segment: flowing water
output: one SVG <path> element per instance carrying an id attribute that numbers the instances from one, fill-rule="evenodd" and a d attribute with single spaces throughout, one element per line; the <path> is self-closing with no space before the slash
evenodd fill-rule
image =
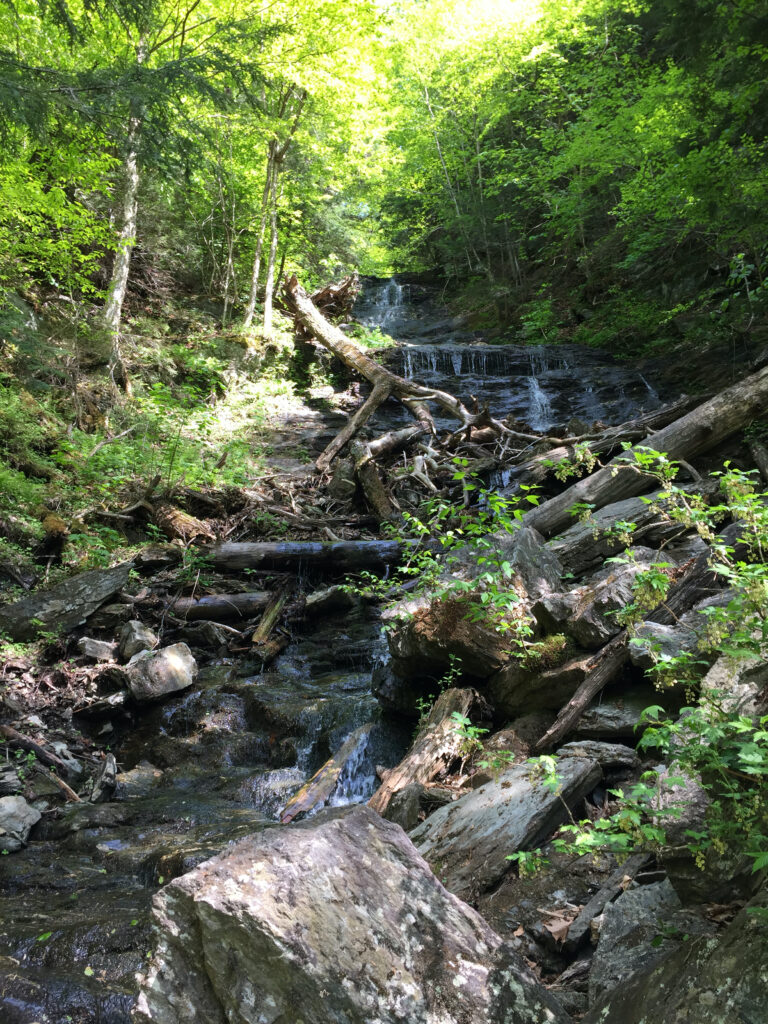
<path id="1" fill-rule="evenodd" d="M 371 668 L 383 651 L 377 612 L 366 606 L 299 627 L 294 641 L 268 671 L 255 673 L 247 662 L 224 661 L 203 670 L 195 687 L 132 720 L 114 718 L 115 751 L 125 775 L 118 799 L 110 803 L 69 805 L 59 817 L 46 816 L 26 850 L 0 859 L 0 1021 L 4 1024 L 92 1024 L 127 1024 L 136 987 L 135 976 L 151 947 L 149 906 L 152 894 L 161 885 L 219 851 L 228 842 L 273 824 L 289 797 L 357 730 L 357 738 L 330 802 L 335 805 L 365 800 L 374 789 L 376 764 L 396 764 L 410 739 L 409 728 L 382 719 L 370 691 Z M 487 345 L 441 307 L 439 290 L 395 279 L 369 282 L 355 312 L 362 321 L 379 326 L 401 343 L 388 354 L 394 368 L 407 377 L 489 404 L 496 416 L 512 415 L 535 430 L 550 430 L 574 417 L 615 423 L 641 409 L 651 409 L 661 401 L 652 384 L 630 368 L 615 364 L 607 354 L 562 346 Z M 391 402 L 386 415 L 396 421 L 407 416 Z M 106 723 L 98 720 L 86 725 L 97 737 Z"/>

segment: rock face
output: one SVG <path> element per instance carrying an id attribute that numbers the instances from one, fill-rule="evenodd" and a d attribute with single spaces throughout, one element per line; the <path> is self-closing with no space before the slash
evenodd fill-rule
<path id="1" fill-rule="evenodd" d="M 464 897 L 486 890 L 500 880 L 509 867 L 507 855 L 539 846 L 567 816 L 564 803 L 572 805 L 589 793 L 601 779 L 602 773 L 596 761 L 581 757 L 560 759 L 557 770 L 560 787 L 557 795 L 532 773 L 529 765 L 518 765 L 451 804 L 438 810 L 410 834 L 419 851 L 430 863 L 449 890 Z"/>
<path id="2" fill-rule="evenodd" d="M 35 808 L 29 805 L 22 796 L 5 796 L 0 799 L 0 851 L 14 852 L 20 849 L 25 845 L 31 829 L 41 818 L 40 812 Z"/>
<path id="3" fill-rule="evenodd" d="M 89 571 L 69 579 L 46 591 L 33 594 L 13 604 L 0 608 L 0 632 L 6 632 L 13 640 L 26 641 L 34 639 L 40 630 L 58 630 L 67 631 L 82 623 L 102 604 L 127 584 L 132 563 L 128 562 L 110 569 Z"/>
<path id="4" fill-rule="evenodd" d="M 765 1024 L 768 1001 L 768 926 L 765 916 L 768 912 L 768 889 L 764 888 L 751 907 L 741 910 L 719 939 L 698 939 L 684 942 L 660 964 L 636 974 L 610 993 L 587 1014 L 582 1024 Z"/>
<path id="5" fill-rule="evenodd" d="M 566 1024 L 569 1020 L 552 996 L 528 974 L 523 964 L 479 916 L 442 887 L 401 830 L 364 807 L 324 814 L 303 825 L 272 829 L 241 842 L 166 887 L 155 897 L 154 914 L 159 933 L 156 953 L 133 1013 L 136 1024 L 184 1024 L 188 1022 L 258 1024 L 300 1021 L 304 1024 L 455 1024 Z"/>
<path id="6" fill-rule="evenodd" d="M 156 651 L 145 651 L 134 656 L 126 667 L 127 681 L 134 699 L 140 702 L 151 701 L 185 689 L 193 684 L 197 676 L 197 664 L 187 644 L 179 643 Z"/>

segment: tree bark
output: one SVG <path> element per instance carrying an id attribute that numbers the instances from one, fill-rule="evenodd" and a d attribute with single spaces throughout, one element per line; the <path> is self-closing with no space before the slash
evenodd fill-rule
<path id="1" fill-rule="evenodd" d="M 262 251 L 272 185 L 272 178 L 274 171 L 274 142 L 269 143 L 264 189 L 262 199 L 259 223 L 257 234 L 249 297 L 244 316 L 243 326 L 246 330 L 250 328 L 254 317 L 258 291 Z"/>
<path id="2" fill-rule="evenodd" d="M 368 806 L 383 816 L 393 796 L 408 785 L 415 782 L 428 785 L 447 773 L 455 763 L 462 760 L 462 737 L 452 716 L 456 712 L 467 718 L 476 704 L 484 704 L 477 691 L 470 689 L 450 689 L 441 694 L 434 706 L 423 728 L 417 736 L 409 752 L 399 765 L 385 774 L 381 786 L 369 800 Z"/>
<path id="3" fill-rule="evenodd" d="M 277 208 L 280 192 L 278 188 L 278 179 L 282 158 L 275 164 L 270 195 L 270 244 L 265 285 L 263 327 L 262 333 L 264 338 L 268 340 L 272 338 L 273 324 L 274 274 L 278 240 Z"/>
<path id="4" fill-rule="evenodd" d="M 388 566 L 399 564 L 407 555 L 415 550 L 419 542 L 409 541 L 374 541 L 226 543 L 213 548 L 210 552 L 214 568 L 224 571 L 238 571 L 250 568 L 277 569 L 296 571 L 300 569 L 321 569 L 334 575 L 361 568 L 384 569 Z"/>
<path id="5" fill-rule="evenodd" d="M 233 594 L 211 595 L 197 599 L 190 597 L 178 598 L 169 605 L 169 611 L 176 616 L 190 621 L 201 620 L 226 622 L 235 619 L 249 619 L 266 608 L 273 596 L 268 590 Z"/>
<path id="6" fill-rule="evenodd" d="M 652 449 L 666 454 L 671 459 L 690 459 L 714 446 L 734 433 L 763 411 L 768 401 L 768 366 L 755 374 L 726 389 L 671 424 L 646 438 L 643 443 L 616 457 L 601 470 L 579 481 L 560 494 L 527 513 L 523 521 L 546 536 L 555 535 L 571 523 L 571 510 L 576 503 L 588 503 L 597 507 L 639 494 L 657 484 L 656 478 L 629 466 L 633 451 L 638 448 Z"/>

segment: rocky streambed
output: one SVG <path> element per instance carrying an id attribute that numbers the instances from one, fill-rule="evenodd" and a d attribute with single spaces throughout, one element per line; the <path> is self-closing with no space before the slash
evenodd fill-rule
<path id="1" fill-rule="evenodd" d="M 685 809 L 663 848 L 619 862 L 607 854 L 579 857 L 552 849 L 551 838 L 572 819 L 596 819 L 616 809 L 610 791 L 666 766 L 637 750 L 641 710 L 661 699 L 646 677 L 652 643 L 705 656 L 699 612 L 728 598 L 704 572 L 707 550 L 694 531 L 680 532 L 654 503 L 630 497 L 602 507 L 547 539 L 530 526 L 488 534 L 491 549 L 512 568 L 520 614 L 529 618 L 545 654 L 526 661 L 491 624 L 469 620 L 459 600 L 392 589 L 392 609 L 339 587 L 351 549 L 291 546 L 290 565 L 247 568 L 229 551 L 226 574 L 209 574 L 205 601 L 180 575 L 178 546 L 149 549 L 132 565 L 98 572 L 0 610 L 2 628 L 24 631 L 30 621 L 63 622 L 72 632 L 48 670 L 19 661 L 5 665 L 6 765 L 0 777 L 0 906 L 0 1018 L 10 1024 L 267 1021 L 323 1024 L 586 1021 L 590 1024 L 763 1022 L 766 1002 L 766 890 L 746 862 L 716 855 L 700 869 L 685 848 L 685 830 L 700 827 L 708 798 L 695 779 L 669 781 L 667 796 Z M 592 352 L 576 367 L 579 353 L 488 352 L 478 338 L 445 321 L 433 294 L 376 282 L 360 314 L 406 341 L 393 357 L 405 372 L 471 374 L 471 382 L 532 429 L 549 430 L 567 417 L 616 420 L 661 403 L 656 389 L 634 370 L 600 369 Z M 616 612 L 629 602 L 636 573 L 659 562 L 664 562 L 685 600 L 671 620 L 654 612 L 641 627 L 649 643 L 623 648 Z M 727 687 L 746 714 L 755 714 L 765 697 L 765 664 L 713 663 L 704 685 Z M 563 725 L 562 713 L 604 661 L 606 649 L 616 671 Z M 626 544 L 617 525 L 631 521 L 640 533 L 633 563 L 603 564 Z M 553 788 L 527 759 L 542 748 L 558 754 L 558 784 Z M 449 569 L 452 580 L 470 584 L 482 569 L 466 551 Z M 549 864 L 533 875 L 519 869 L 509 855 L 539 849 Z M 662 698 L 669 713 L 682 706 L 686 694 L 673 690 Z M 387 579 L 394 567 L 376 547 L 377 573 Z M 327 441 L 312 414 L 304 440 Z"/>

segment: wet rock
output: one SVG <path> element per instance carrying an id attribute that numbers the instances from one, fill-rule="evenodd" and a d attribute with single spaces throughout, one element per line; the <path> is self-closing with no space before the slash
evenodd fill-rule
<path id="1" fill-rule="evenodd" d="M 748 908 L 743 908 L 719 938 L 697 938 L 682 942 L 668 953 L 663 961 L 636 973 L 598 1001 L 584 1018 L 583 1024 L 763 1024 L 768 996 L 768 980 L 765 966 L 768 961 L 768 890 L 764 888 Z"/>
<path id="2" fill-rule="evenodd" d="M 499 881 L 509 868 L 508 855 L 517 851 L 536 848 L 567 818 L 566 805 L 572 806 L 587 795 L 601 779 L 600 767 L 596 762 L 585 758 L 568 758 L 559 761 L 557 771 L 560 787 L 557 795 L 538 778 L 528 765 L 516 765 L 493 780 L 434 813 L 412 833 L 413 841 L 449 890 L 465 897 L 484 891 Z"/>
<path id="3" fill-rule="evenodd" d="M 159 640 L 155 633 L 138 620 L 131 620 L 126 622 L 121 631 L 119 641 L 119 652 L 122 662 L 129 662 L 135 655 L 145 651 L 153 650 L 158 646 Z"/>
<path id="4" fill-rule="evenodd" d="M 134 1024 L 198 1021 L 214 1024 L 236 1019 L 244 1024 L 301 1018 L 304 1024 L 392 1024 L 405 1021 L 414 1024 L 528 1024 L 535 1020 L 564 1024 L 568 1019 L 551 995 L 529 975 L 522 962 L 475 912 L 445 891 L 399 827 L 384 821 L 366 808 L 324 814 L 303 825 L 267 831 L 242 842 L 163 889 L 153 908 L 159 936 L 156 952 L 134 1010 Z"/>
<path id="5" fill-rule="evenodd" d="M 15 852 L 21 849 L 26 843 L 32 828 L 41 818 L 41 812 L 29 805 L 23 797 L 16 795 L 0 797 L 0 851 Z"/>
<path id="6" fill-rule="evenodd" d="M 119 800 L 133 800 L 147 796 L 161 782 L 164 773 L 148 762 L 142 762 L 134 768 L 128 771 L 118 773 L 115 780 L 115 786 L 114 799 Z"/>
<path id="7" fill-rule="evenodd" d="M 127 562 L 110 569 L 89 571 L 70 578 L 48 590 L 33 594 L 13 604 L 0 608 L 0 632 L 6 633 L 14 640 L 29 641 L 35 638 L 40 631 L 55 630 L 66 632 L 83 623 L 101 605 L 125 586 L 133 563 Z"/>
<path id="8" fill-rule="evenodd" d="M 183 642 L 155 651 L 147 651 L 134 655 L 126 667 L 128 685 L 135 700 L 142 702 L 152 701 L 188 688 L 194 683 L 197 676 L 197 664 L 188 646 Z"/>
<path id="9" fill-rule="evenodd" d="M 378 662 L 372 670 L 371 691 L 379 703 L 385 710 L 398 712 L 416 718 L 418 714 L 418 699 L 427 697 L 430 691 L 436 690 L 434 679 L 411 679 L 403 678 L 397 673 L 391 660 Z"/>
<path id="10" fill-rule="evenodd" d="M 99 640 L 87 637 L 84 637 L 78 640 L 78 648 L 83 655 L 97 661 L 116 661 L 117 643 Z"/>
<path id="11" fill-rule="evenodd" d="M 108 752 L 97 775 L 94 779 L 90 797 L 91 803 L 102 803 L 112 799 L 114 795 L 117 783 L 117 766 L 115 756 Z"/>

